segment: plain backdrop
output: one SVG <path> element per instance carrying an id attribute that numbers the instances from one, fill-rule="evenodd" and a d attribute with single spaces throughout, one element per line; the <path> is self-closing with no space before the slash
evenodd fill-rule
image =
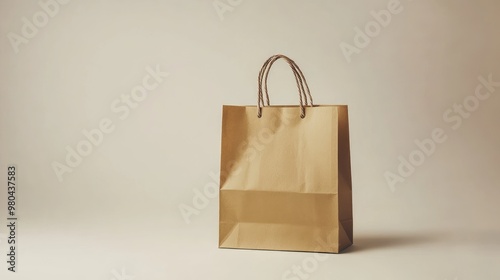
<path id="1" fill-rule="evenodd" d="M 499 1 L 493 0 L 400 0 L 400 11 L 381 25 L 373 17 L 395 0 L 323 1 L 151 0 L 69 1 L 65 4 L 47 0 L 35 1 L 0 1 L 0 179 L 0 273 L 2 279 L 115 279 L 420 279 L 453 280 L 472 279 L 491 280 L 500 278 L 499 166 L 500 162 L 500 86 L 496 86 L 488 98 L 479 101 L 473 97 L 481 77 L 500 81 Z M 194 206 L 193 199 L 216 181 L 220 157 L 221 109 L 223 104 L 255 105 L 257 101 L 257 75 L 264 60 L 278 52 L 290 56 L 303 69 L 316 104 L 345 104 L 349 106 L 354 209 L 354 246 L 339 255 L 325 255 L 326 260 L 314 261 L 310 253 L 218 249 L 218 198 L 211 196 Z M 6 166 L 17 165 L 18 273 L 7 272 Z M 390 187 L 384 174 L 398 174 L 398 164 L 418 148 L 414 141 L 429 138 L 434 129 L 442 129 L 447 137 L 411 174 Z M 86 139 L 82 130 L 93 131 L 107 118 L 115 128 L 59 181 L 53 167 L 54 161 L 64 165 L 68 151 Z M 269 87 L 272 104 L 299 104 L 292 72 L 281 61 L 272 68 Z M 148 91 L 127 115 L 111 107 L 125 105 L 121 99 L 142 83 L 150 68 L 169 73 L 154 90 Z M 466 100 L 471 111 L 461 117 L 452 110 Z M 190 206 L 197 212 L 184 218 L 179 208 Z M 357 50 L 347 57 L 340 46 L 349 44 Z M 368 27 L 373 36 L 363 42 L 360 34 Z M 286 274 L 295 267 L 304 274 Z M 447 113 L 454 117 L 453 123 L 442 117 Z"/>

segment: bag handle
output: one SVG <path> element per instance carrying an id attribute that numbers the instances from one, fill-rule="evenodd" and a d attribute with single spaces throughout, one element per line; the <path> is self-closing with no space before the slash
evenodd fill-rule
<path id="1" fill-rule="evenodd" d="M 291 67 L 294 74 L 299 92 L 299 97 L 301 112 L 301 118 L 305 118 L 305 106 L 313 106 L 313 102 L 307 82 L 303 73 L 298 66 L 293 60 L 286 56 L 281 54 L 277 54 L 270 57 L 264 64 L 261 69 L 259 73 L 258 82 L 258 112 L 257 116 L 260 118 L 262 115 L 262 107 L 267 106 L 264 102 L 264 92 L 265 94 L 265 100 L 268 106 L 270 106 L 269 94 L 268 93 L 267 83 L 269 72 L 271 67 L 275 62 L 281 58 L 286 60 L 290 67 Z"/>
<path id="2" fill-rule="evenodd" d="M 303 84 L 303 79 L 306 80 L 301 71 L 299 74 L 298 70 L 300 70 L 294 61 L 285 56 L 281 55 L 275 55 L 268 59 L 261 70 L 259 74 L 259 85 L 264 84 L 266 96 L 267 105 L 269 106 L 269 97 L 267 87 L 267 82 L 270 68 L 274 62 L 281 58 L 285 58 L 291 67 L 294 73 L 299 91 L 300 94 L 304 96 L 305 100 L 305 104 L 307 107 L 308 103 L 307 96 L 304 94 L 305 90 Z M 261 104 L 264 105 L 263 100 L 262 90 L 260 90 Z M 306 84 L 306 88 L 309 89 L 307 83 Z M 309 95 L 310 97 L 310 92 Z"/>
<path id="3" fill-rule="evenodd" d="M 270 105 L 268 92 L 267 87 L 267 80 L 269 73 L 269 71 L 273 63 L 279 59 L 282 58 L 286 60 L 294 73 L 299 91 L 299 96 L 301 111 L 301 118 L 305 118 L 305 109 L 304 105 L 303 98 L 305 99 L 305 106 L 309 105 L 307 98 L 309 97 L 311 105 L 310 106 L 313 106 L 312 99 L 308 85 L 302 72 L 295 62 L 286 56 L 279 54 L 271 57 L 265 62 L 259 74 L 259 97 L 258 104 L 259 106 L 258 115 L 259 119 L 262 115 L 262 107 L 265 106 L 264 101 L 263 94 L 262 85 L 264 85 L 264 91 L 266 95 L 267 106 Z"/>

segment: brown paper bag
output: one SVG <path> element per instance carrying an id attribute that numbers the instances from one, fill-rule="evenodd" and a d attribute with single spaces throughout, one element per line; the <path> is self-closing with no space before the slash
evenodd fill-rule
<path id="1" fill-rule="evenodd" d="M 337 253 L 353 243 L 352 204 L 348 117 L 347 105 L 314 105 L 304 75 L 294 61 L 283 55 L 274 55 L 264 63 L 259 76 L 258 106 L 223 106 L 219 216 L 219 248 L 232 248 L 307 251 Z M 293 70 L 299 91 L 299 106 L 270 106 L 267 90 L 267 79 L 271 65 L 280 58 L 285 59 Z"/>

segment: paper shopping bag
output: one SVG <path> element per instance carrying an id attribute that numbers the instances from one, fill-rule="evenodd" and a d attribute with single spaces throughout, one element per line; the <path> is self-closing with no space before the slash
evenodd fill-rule
<path id="1" fill-rule="evenodd" d="M 265 62 L 259 74 L 258 106 L 223 106 L 221 156 L 220 194 L 219 199 L 219 248 L 232 248 L 303 251 L 338 253 L 353 243 L 352 199 L 348 118 L 348 108 L 344 105 L 314 105 L 305 77 L 294 61 L 283 55 L 274 55 Z M 267 90 L 267 79 L 271 66 L 279 59 L 283 59 L 290 65 L 295 76 L 299 93 L 299 106 L 270 106 Z"/>

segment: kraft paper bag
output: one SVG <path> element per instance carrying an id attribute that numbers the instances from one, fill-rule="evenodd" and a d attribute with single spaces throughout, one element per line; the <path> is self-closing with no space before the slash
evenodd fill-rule
<path id="1" fill-rule="evenodd" d="M 266 61 L 259 75 L 258 106 L 223 106 L 219 216 L 219 248 L 232 248 L 303 251 L 338 253 L 353 243 L 352 199 L 348 118 L 348 108 L 344 105 L 313 105 L 311 95 L 303 74 L 294 61 L 283 55 L 274 55 Z M 267 90 L 267 78 L 272 64 L 280 58 L 286 60 L 294 73 L 299 91 L 299 106 L 270 106 Z"/>

